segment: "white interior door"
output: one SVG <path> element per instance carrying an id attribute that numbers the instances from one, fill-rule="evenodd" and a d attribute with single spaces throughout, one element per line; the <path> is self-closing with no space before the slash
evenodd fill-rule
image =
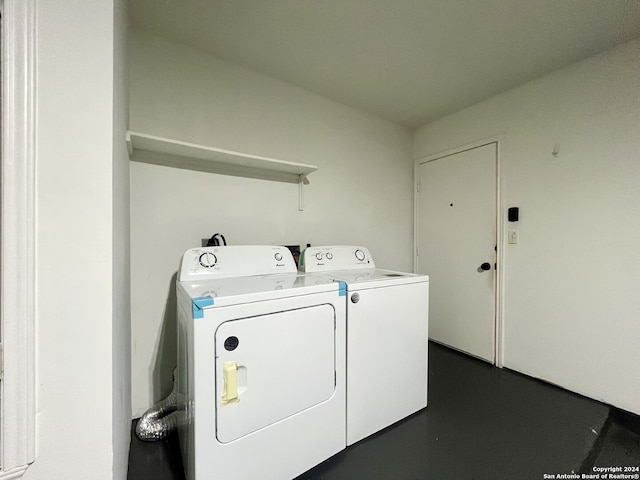
<path id="1" fill-rule="evenodd" d="M 496 261 L 497 143 L 489 144 L 421 163 L 418 167 L 417 222 L 417 272 L 430 275 L 430 297 L 429 332 L 432 339 L 495 364 L 495 291 Z"/>

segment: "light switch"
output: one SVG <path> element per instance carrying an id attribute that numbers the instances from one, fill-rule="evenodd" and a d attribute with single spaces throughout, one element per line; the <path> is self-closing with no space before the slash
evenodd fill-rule
<path id="1" fill-rule="evenodd" d="M 508 233 L 508 243 L 511 244 L 518 244 L 519 242 L 519 240 L 518 231 L 514 230 L 509 230 Z"/>

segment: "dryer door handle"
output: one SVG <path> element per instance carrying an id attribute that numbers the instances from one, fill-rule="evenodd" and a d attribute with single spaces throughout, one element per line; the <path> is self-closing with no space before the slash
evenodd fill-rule
<path id="1" fill-rule="evenodd" d="M 239 402 L 237 375 L 238 368 L 236 362 L 232 361 L 223 363 L 223 372 L 224 388 L 221 400 L 222 406 Z"/>

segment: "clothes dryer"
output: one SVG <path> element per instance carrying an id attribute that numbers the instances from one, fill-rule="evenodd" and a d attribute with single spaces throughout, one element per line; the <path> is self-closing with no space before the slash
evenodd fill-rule
<path id="1" fill-rule="evenodd" d="M 301 258 L 300 270 L 315 275 L 324 274 L 339 282 L 346 282 L 347 324 L 347 446 L 354 443 L 427 406 L 428 364 L 428 316 L 429 276 L 377 269 L 368 248 L 356 246 L 307 247 Z"/>
<path id="2" fill-rule="evenodd" d="M 328 279 L 310 279 L 298 273 L 290 252 L 286 247 L 263 246 L 225 246 L 191 249 L 184 254 L 177 283 L 178 311 L 178 363 L 177 378 L 181 409 L 185 411 L 186 422 L 179 429 L 179 439 L 187 480 L 202 480 L 215 478 L 244 480 L 265 479 L 281 480 L 293 478 L 345 448 L 345 303 L 346 288 Z"/>

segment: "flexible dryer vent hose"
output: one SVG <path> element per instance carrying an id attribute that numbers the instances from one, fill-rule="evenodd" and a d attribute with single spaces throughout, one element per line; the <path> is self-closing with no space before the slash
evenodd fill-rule
<path id="1" fill-rule="evenodd" d="M 180 425 L 180 419 L 184 417 L 184 412 L 178 411 L 178 397 L 176 377 L 176 373 L 174 369 L 174 374 L 173 387 L 171 393 L 165 398 L 154 405 L 144 413 L 137 423 L 136 430 L 136 434 L 139 439 L 145 441 L 155 441 L 164 439 Z"/>

